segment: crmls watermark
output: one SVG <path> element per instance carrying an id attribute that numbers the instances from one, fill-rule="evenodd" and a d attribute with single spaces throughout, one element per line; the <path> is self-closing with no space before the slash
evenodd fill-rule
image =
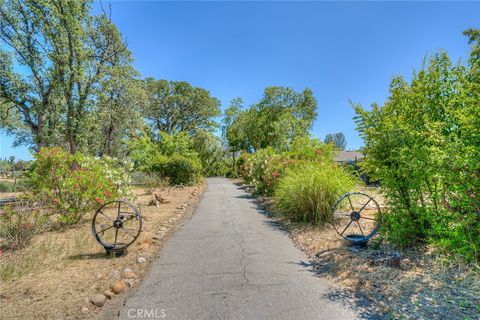
<path id="1" fill-rule="evenodd" d="M 138 309 L 132 308 L 127 310 L 127 319 L 146 319 L 150 320 L 155 319 L 161 319 L 166 317 L 166 314 L 165 309 L 161 308 L 161 309 L 156 308 L 154 309 Z"/>

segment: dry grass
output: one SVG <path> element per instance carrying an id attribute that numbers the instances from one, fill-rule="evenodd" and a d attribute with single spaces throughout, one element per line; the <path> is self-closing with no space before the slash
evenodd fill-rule
<path id="1" fill-rule="evenodd" d="M 345 242 L 336 232 L 332 226 L 328 224 L 323 227 L 301 224 L 280 220 L 289 232 L 296 245 L 308 254 L 318 275 L 331 278 L 343 284 L 347 289 L 331 298 L 336 300 L 346 296 L 364 307 L 367 301 L 367 314 L 380 314 L 386 319 L 442 319 L 455 320 L 480 319 L 480 269 L 478 265 L 468 265 L 455 258 L 444 256 L 428 247 L 422 247 L 402 252 L 401 268 L 393 268 L 381 265 L 371 265 L 369 258 L 374 252 L 394 252 L 395 249 L 374 239 L 368 248 L 355 248 L 347 246 Z M 383 206 L 384 202 L 374 189 L 363 190 L 373 196 Z M 274 207 L 269 199 L 259 199 L 260 203 L 266 206 L 269 211 Z"/>
<path id="2" fill-rule="evenodd" d="M 35 236 L 29 247 L 13 252 L 4 252 L 0 259 L 0 278 L 1 282 L 0 293 L 0 314 L 7 319 L 90 319 L 95 317 L 99 310 L 89 302 L 93 294 L 107 290 L 110 284 L 117 278 L 124 268 L 132 268 L 140 277 L 147 269 L 148 263 L 139 264 L 137 260 L 140 255 L 150 261 L 160 249 L 163 240 L 168 233 L 181 223 L 182 219 L 191 213 L 197 202 L 203 186 L 199 187 L 167 188 L 156 191 L 173 202 L 166 204 L 161 204 L 159 208 L 147 205 L 153 197 L 138 189 L 136 203 L 141 209 L 144 224 L 142 233 L 137 241 L 129 247 L 127 254 L 120 257 L 106 257 L 104 250 L 92 237 L 90 221 L 85 221 L 73 228 L 48 232 Z M 159 241 L 152 241 L 152 237 L 157 234 L 165 236 Z M 181 204 L 188 204 L 187 210 L 177 209 Z M 82 312 L 82 307 L 89 309 Z"/>

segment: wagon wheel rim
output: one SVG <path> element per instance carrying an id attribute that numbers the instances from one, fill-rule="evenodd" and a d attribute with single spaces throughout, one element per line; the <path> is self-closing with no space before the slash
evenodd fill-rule
<path id="1" fill-rule="evenodd" d="M 345 194 L 338 199 L 333 206 L 331 216 L 333 225 L 337 233 L 344 239 L 355 242 L 365 242 L 372 238 L 378 231 L 382 222 L 382 211 L 377 201 L 372 197 L 364 193 L 358 192 L 351 192 Z M 355 198 L 360 198 L 363 200 L 357 202 L 353 200 Z M 357 229 L 357 233 L 349 233 Z"/>
<path id="2" fill-rule="evenodd" d="M 133 243 L 138 237 L 142 229 L 142 221 L 140 213 L 137 207 L 125 200 L 119 200 L 106 203 L 99 208 L 94 215 L 92 222 L 92 232 L 97 242 L 98 242 L 107 250 L 120 250 L 124 249 Z"/>

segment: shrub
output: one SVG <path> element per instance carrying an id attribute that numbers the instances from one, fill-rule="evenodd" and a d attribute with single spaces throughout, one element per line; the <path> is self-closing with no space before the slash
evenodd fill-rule
<path id="1" fill-rule="evenodd" d="M 194 159 L 188 158 L 182 155 L 175 154 L 168 158 L 164 157 L 159 159 L 159 163 L 155 166 L 156 170 L 160 173 L 161 176 L 168 177 L 170 184 L 175 185 L 188 185 L 193 184 L 199 181 L 201 176 L 202 168 L 199 159 Z"/>
<path id="2" fill-rule="evenodd" d="M 28 183 L 27 179 L 23 178 L 19 178 L 21 179 L 16 180 L 16 182 L 4 181 L 0 181 L 0 192 L 19 192 L 24 191 L 28 189 Z"/>
<path id="3" fill-rule="evenodd" d="M 312 162 L 287 170 L 286 175 L 281 179 L 274 196 L 276 211 L 280 214 L 293 221 L 304 222 L 322 223 L 328 220 L 333 205 L 339 196 L 351 190 L 360 181 L 341 167 L 331 164 L 320 164 Z"/>
<path id="4" fill-rule="evenodd" d="M 368 111 L 356 105 L 358 129 L 365 141 L 365 160 L 362 164 L 363 169 L 373 178 L 381 182 L 389 207 L 386 213 L 383 231 L 386 238 L 401 247 L 413 245 L 419 242 L 431 243 L 441 247 L 452 253 L 458 253 L 468 260 L 480 260 L 480 199 L 479 195 L 480 185 L 480 93 L 479 86 L 480 46 L 478 33 L 468 31 L 472 47 L 471 55 L 467 64 L 452 64 L 445 52 L 436 53 L 421 71 L 415 72 L 410 83 L 399 77 L 394 78 L 390 87 L 390 96 L 382 107 L 375 105 Z"/>
<path id="5" fill-rule="evenodd" d="M 34 234 L 42 230 L 42 229 L 48 221 L 47 211 L 40 209 L 37 203 L 31 199 L 23 199 L 21 202 L 3 207 L 0 211 L 0 247 L 10 249 L 18 249 L 27 245 Z"/>
<path id="6" fill-rule="evenodd" d="M 7 181 L 0 181 L 0 192 L 14 192 L 15 188 L 14 187 L 14 183 Z"/>
<path id="7" fill-rule="evenodd" d="M 160 140 L 157 144 L 149 137 L 145 135 L 135 140 L 131 144 L 132 154 L 136 167 L 143 172 L 147 174 L 155 173 L 164 178 L 169 178 L 172 185 L 181 184 L 191 184 L 199 181 L 202 173 L 202 167 L 198 153 L 193 149 L 192 140 L 186 133 L 182 133 L 171 135 L 162 132 L 160 135 Z"/>
<path id="8" fill-rule="evenodd" d="M 253 154 L 242 156 L 243 162 L 240 170 L 242 175 L 246 181 L 255 185 L 255 193 L 262 194 L 268 196 L 272 196 L 279 182 L 284 175 L 287 169 L 292 169 L 310 163 L 315 163 L 318 165 L 325 163 L 333 163 L 333 147 L 323 143 L 317 139 L 305 138 L 297 138 L 292 144 L 289 150 L 281 153 L 278 153 L 271 148 L 262 149 Z"/>
<path id="9" fill-rule="evenodd" d="M 86 213 L 90 212 L 103 203 L 115 199 L 128 196 L 129 171 L 133 165 L 119 166 L 113 158 L 98 159 L 85 156 L 80 153 L 73 155 L 61 148 L 42 148 L 35 156 L 34 168 L 31 174 L 31 181 L 35 194 L 40 198 L 45 200 L 59 216 L 58 222 L 66 224 L 73 224 L 79 221 Z"/>

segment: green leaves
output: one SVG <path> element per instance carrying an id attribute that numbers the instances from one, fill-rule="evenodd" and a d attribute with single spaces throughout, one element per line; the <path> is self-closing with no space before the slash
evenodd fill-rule
<path id="1" fill-rule="evenodd" d="M 178 81 L 156 80 L 148 77 L 145 81 L 148 97 L 148 102 L 143 109 L 143 113 L 150 125 L 153 133 L 165 132 L 171 134 L 177 133 L 183 131 L 193 134 L 199 129 L 210 130 L 214 129 L 216 125 L 214 118 L 220 114 L 220 103 L 216 98 L 212 97 L 208 91 L 202 88 L 191 86 L 187 81 Z"/>
<path id="2" fill-rule="evenodd" d="M 107 89 L 105 82 L 117 76 L 116 68 L 130 64 L 132 60 L 120 33 L 105 13 L 95 16 L 90 15 L 90 0 L 21 1 L 5 0 L 0 3 L 0 43 L 2 43 L 0 69 L 0 99 L 10 110 L 0 125 L 16 137 L 18 142 L 29 145 L 37 150 L 43 146 L 62 145 L 67 142 L 72 153 L 81 150 L 95 153 L 99 149 L 91 146 L 91 142 L 96 140 L 98 131 L 92 129 L 97 123 L 98 102 L 104 102 L 101 96 Z"/>
<path id="3" fill-rule="evenodd" d="M 478 68 L 479 56 L 477 52 L 479 38 L 476 31 L 470 30 L 468 34 L 472 43 L 472 50 L 468 65 L 452 64 L 445 52 L 439 52 L 433 55 L 423 69 L 413 74 L 410 84 L 400 77 L 393 78 L 390 89 L 390 96 L 382 108 L 374 105 L 369 111 L 355 104 L 357 129 L 365 141 L 365 160 L 361 166 L 374 178 L 380 180 L 389 202 L 390 212 L 386 219 L 385 234 L 392 242 L 404 246 L 420 241 L 435 243 L 451 251 L 462 253 L 466 259 L 480 259 L 480 200 L 478 192 L 480 188 L 480 121 L 480 102 Z"/>
<path id="4" fill-rule="evenodd" d="M 243 150 L 250 152 L 264 148 L 271 147 L 280 150 L 287 150 L 291 142 L 299 137 L 307 135 L 316 117 L 316 101 L 311 90 L 305 88 L 301 93 L 295 92 L 292 88 L 284 87 L 269 87 L 265 89 L 263 97 L 257 104 L 253 105 L 247 110 L 241 110 L 237 105 L 242 103 L 237 101 L 226 112 L 224 117 L 228 120 L 225 128 L 226 136 L 230 146 L 236 151 Z"/>

